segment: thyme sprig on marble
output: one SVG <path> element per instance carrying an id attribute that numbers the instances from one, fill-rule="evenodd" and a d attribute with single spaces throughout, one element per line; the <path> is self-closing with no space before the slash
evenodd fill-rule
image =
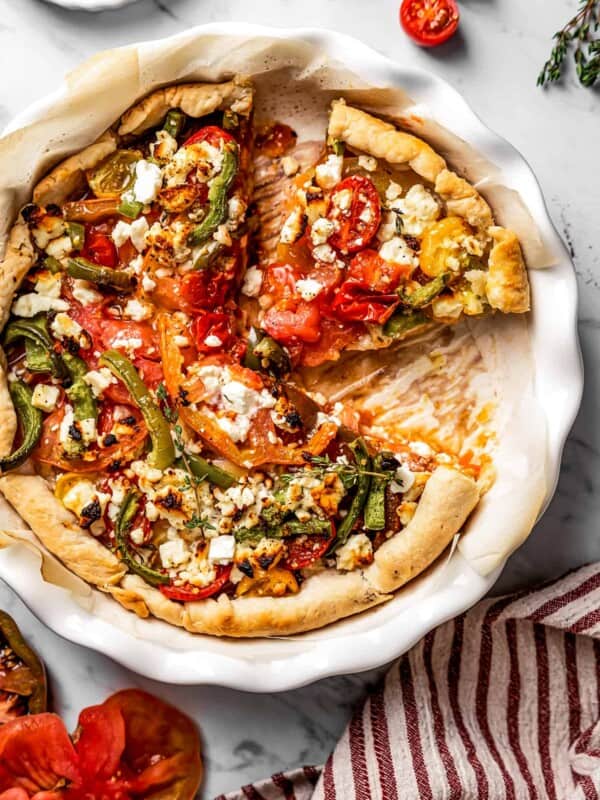
<path id="1" fill-rule="evenodd" d="M 581 84 L 585 87 L 592 87 L 600 76 L 600 36 L 596 35 L 600 28 L 600 0 L 580 0 L 580 7 L 576 15 L 559 31 L 555 33 L 553 38 L 556 42 L 549 58 L 544 65 L 537 79 L 537 86 L 547 86 L 551 83 L 559 81 L 563 73 L 564 63 L 568 53 L 574 47 L 573 53 L 576 69 L 576 73 Z"/>

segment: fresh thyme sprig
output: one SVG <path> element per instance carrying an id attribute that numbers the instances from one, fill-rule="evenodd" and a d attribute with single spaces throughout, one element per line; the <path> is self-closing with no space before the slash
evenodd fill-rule
<path id="1" fill-rule="evenodd" d="M 347 464 L 334 461 L 327 455 L 323 456 L 317 456 L 306 454 L 305 459 L 311 467 L 311 471 L 318 474 L 320 478 L 329 473 L 337 473 L 346 489 L 352 488 L 360 476 L 365 475 L 387 479 L 391 478 L 389 473 L 365 470 L 357 464 Z M 289 482 L 298 477 L 298 473 L 291 472 L 280 475 L 279 478 L 283 483 Z"/>
<path id="2" fill-rule="evenodd" d="M 551 83 L 559 81 L 562 75 L 565 59 L 571 46 L 575 45 L 574 56 L 577 75 L 581 84 L 585 87 L 592 87 L 600 76 L 600 38 L 593 35 L 600 29 L 600 0 L 580 0 L 580 8 L 578 12 L 561 30 L 554 34 L 553 38 L 556 42 L 549 58 L 544 65 L 537 79 L 537 85 L 546 86 Z"/>

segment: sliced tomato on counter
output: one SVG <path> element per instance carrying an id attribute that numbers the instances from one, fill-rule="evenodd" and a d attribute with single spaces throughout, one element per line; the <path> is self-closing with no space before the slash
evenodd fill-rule
<path id="1" fill-rule="evenodd" d="M 132 800 L 167 798 L 171 800 L 192 800 L 200 784 L 202 771 L 198 733 L 188 717 L 159 699 L 139 690 L 126 690 L 113 695 L 105 703 L 85 709 L 80 714 L 77 730 L 71 740 L 60 717 L 53 714 L 43 714 L 22 718 L 5 725 L 0 732 L 0 797 L 7 800 Z"/>
<path id="2" fill-rule="evenodd" d="M 358 175 L 353 175 L 344 179 L 334 187 L 331 194 L 328 215 L 336 224 L 336 229 L 328 240 L 331 245 L 344 254 L 356 252 L 368 246 L 377 232 L 381 219 L 381 206 L 378 192 L 371 179 Z"/>
<path id="3" fill-rule="evenodd" d="M 400 22 L 405 32 L 418 44 L 425 47 L 433 47 L 445 42 L 456 32 L 459 22 L 459 10 L 456 0 L 403 0 L 400 9 Z"/>
<path id="4" fill-rule="evenodd" d="M 159 587 L 163 595 L 172 600 L 183 602 L 198 601 L 212 596 L 224 588 L 229 579 L 232 569 L 232 564 L 227 565 L 218 565 L 216 568 L 216 577 L 214 581 L 205 587 L 196 587 L 190 584 L 184 584 L 183 586 L 163 585 Z"/>
<path id="5" fill-rule="evenodd" d="M 280 564 L 286 569 L 295 570 L 305 569 L 323 557 L 336 537 L 335 525 L 331 523 L 331 535 L 312 535 L 304 534 L 286 539 L 287 554 Z"/>
<path id="6" fill-rule="evenodd" d="M 209 144 L 215 147 L 219 147 L 223 143 L 236 141 L 232 135 L 218 126 L 210 125 L 201 128 L 185 141 L 183 146 L 187 146 L 199 143 L 205 141 Z"/>
<path id="7" fill-rule="evenodd" d="M 115 244 L 110 236 L 106 233 L 92 227 L 86 230 L 84 246 L 81 252 L 82 257 L 96 264 L 112 268 L 116 267 L 118 263 L 118 254 Z"/>

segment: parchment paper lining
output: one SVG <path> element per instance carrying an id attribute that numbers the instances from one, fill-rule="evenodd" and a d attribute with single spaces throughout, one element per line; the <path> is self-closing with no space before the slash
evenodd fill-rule
<path id="1" fill-rule="evenodd" d="M 275 119 L 292 123 L 302 139 L 323 137 L 330 100 L 341 95 L 367 109 L 394 119 L 432 143 L 449 160 L 450 166 L 475 183 L 493 207 L 497 219 L 520 235 L 529 268 L 545 267 L 554 262 L 520 196 L 502 184 L 502 173 L 469 145 L 431 119 L 434 113 L 415 103 L 399 87 L 371 87 L 341 64 L 333 62 L 312 43 L 259 37 L 183 34 L 173 42 L 134 46 L 97 55 L 68 76 L 65 94 L 40 120 L 0 139 L 0 249 L 21 205 L 29 200 L 34 183 L 58 161 L 90 144 L 134 102 L 161 84 L 190 80 L 219 81 L 240 73 L 250 76 L 257 86 L 257 121 Z M 544 416 L 533 395 L 534 371 L 527 320 L 497 316 L 472 327 L 489 381 L 486 391 L 494 398 L 496 442 L 493 454 L 497 475 L 495 484 L 482 501 L 457 546 L 479 573 L 488 574 L 529 534 L 546 492 L 546 445 Z M 44 580 L 74 591 L 90 610 L 99 602 L 106 617 L 106 598 L 66 576 L 64 568 L 44 569 Z M 7 533 L 0 545 L 25 537 L 29 548 L 38 544 L 33 536 L 23 533 L 13 511 L 4 503 L 0 504 L 0 525 Z M 142 623 L 114 605 L 114 623 L 139 635 Z"/>

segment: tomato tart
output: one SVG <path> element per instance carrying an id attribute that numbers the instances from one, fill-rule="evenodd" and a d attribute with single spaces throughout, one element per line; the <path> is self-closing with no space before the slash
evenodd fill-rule
<path id="1" fill-rule="evenodd" d="M 530 307 L 527 275 L 517 236 L 495 224 L 489 205 L 426 142 L 339 100 L 332 105 L 326 153 L 298 145 L 288 128 L 254 131 L 252 85 L 241 77 L 224 83 L 170 85 L 145 97 L 90 146 L 57 165 L 39 184 L 14 225 L 0 269 L 0 308 L 5 366 L 0 384 L 0 491 L 40 539 L 70 570 L 142 617 L 154 616 L 193 632 L 244 637 L 295 633 L 319 627 L 389 600 L 392 593 L 431 564 L 461 529 L 483 492 L 478 461 L 396 432 L 372 431 L 351 403 L 326 403 L 318 392 L 308 391 L 298 370 L 338 359 L 344 352 L 388 347 L 417 331 L 496 311 L 523 313 Z M 252 166 L 265 157 L 287 186 L 281 204 Z"/>

